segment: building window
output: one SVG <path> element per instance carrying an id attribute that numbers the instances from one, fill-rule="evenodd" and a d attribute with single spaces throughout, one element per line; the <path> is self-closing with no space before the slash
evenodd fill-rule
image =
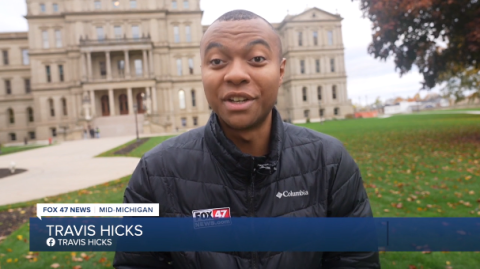
<path id="1" fill-rule="evenodd" d="M 34 116 L 33 109 L 30 107 L 27 108 L 28 121 L 30 122 L 34 122 Z"/>
<path id="2" fill-rule="evenodd" d="M 9 80 L 5 80 L 5 84 L 6 94 L 8 95 L 12 94 L 11 83 L 11 81 Z"/>
<path id="3" fill-rule="evenodd" d="M 52 98 L 48 99 L 50 114 L 51 117 L 54 117 L 55 115 L 54 102 Z"/>
<path id="4" fill-rule="evenodd" d="M 32 140 L 36 139 L 36 135 L 34 131 L 32 131 L 27 134 L 29 134 L 29 138 Z"/>
<path id="5" fill-rule="evenodd" d="M 94 8 L 98 10 L 99 9 L 101 9 L 101 1 L 95 1 L 94 4 Z"/>
<path id="6" fill-rule="evenodd" d="M 317 88 L 317 94 L 318 100 L 322 100 L 322 88 L 323 87 L 319 86 Z"/>
<path id="7" fill-rule="evenodd" d="M 62 41 L 61 32 L 60 30 L 56 30 L 55 32 L 56 46 L 58 48 L 62 47 Z"/>
<path id="8" fill-rule="evenodd" d="M 67 116 L 68 114 L 67 106 L 67 102 L 65 98 L 63 98 L 61 99 L 62 107 L 63 116 Z"/>
<path id="9" fill-rule="evenodd" d="M 25 93 L 29 94 L 30 92 L 31 94 L 31 86 L 30 79 L 25 79 L 24 81 L 25 89 Z"/>
<path id="10" fill-rule="evenodd" d="M 140 38 L 139 27 L 140 26 L 132 26 L 132 38 L 134 39 L 138 39 Z"/>
<path id="11" fill-rule="evenodd" d="M 122 35 L 122 30 L 121 26 L 114 26 L 114 34 L 116 39 L 121 39 L 123 34 Z"/>
<path id="12" fill-rule="evenodd" d="M 327 34 L 328 45 L 333 45 L 333 31 L 328 31 Z"/>
<path id="13" fill-rule="evenodd" d="M 56 128 L 51 128 L 51 133 L 52 137 L 56 137 L 57 135 L 57 133 Z"/>
<path id="14" fill-rule="evenodd" d="M 318 33 L 319 32 L 315 31 L 313 33 L 313 43 L 316 47 L 318 44 Z"/>
<path id="15" fill-rule="evenodd" d="M 315 67 L 316 73 L 320 73 L 320 61 L 321 60 L 317 59 L 315 61 Z"/>
<path id="16" fill-rule="evenodd" d="M 104 61 L 100 61 L 99 63 L 100 75 L 103 79 L 105 77 L 107 73 L 106 68 L 106 63 Z"/>
<path id="17" fill-rule="evenodd" d="M 191 28 L 190 26 L 186 26 L 185 28 L 186 34 L 186 42 L 191 42 Z"/>
<path id="18" fill-rule="evenodd" d="M 113 8 L 115 9 L 119 8 L 120 4 L 121 3 L 117 0 L 113 0 L 112 3 Z"/>
<path id="19" fill-rule="evenodd" d="M 137 1 L 135 0 L 130 0 L 130 8 L 135 9 L 133 8 L 137 8 Z"/>
<path id="20" fill-rule="evenodd" d="M 43 31 L 42 32 L 42 38 L 43 44 L 43 48 L 49 48 L 49 41 L 48 32 L 49 31 L 45 30 Z"/>
<path id="21" fill-rule="evenodd" d="M 301 74 L 305 74 L 305 60 L 300 60 L 300 72 Z"/>
<path id="22" fill-rule="evenodd" d="M 339 115 L 340 113 L 339 108 L 337 107 L 335 108 L 334 109 L 334 115 Z"/>
<path id="23" fill-rule="evenodd" d="M 27 49 L 23 49 L 22 52 L 22 59 L 23 65 L 29 65 L 29 58 L 28 51 Z"/>
<path id="24" fill-rule="evenodd" d="M 194 89 L 191 90 L 191 91 L 192 107 L 196 107 L 196 93 Z"/>
<path id="25" fill-rule="evenodd" d="M 97 38 L 100 42 L 101 41 L 105 39 L 103 27 L 98 27 L 96 28 Z"/>
<path id="26" fill-rule="evenodd" d="M 40 4 L 40 9 L 41 13 L 45 13 L 46 12 L 46 8 L 45 4 Z"/>
<path id="27" fill-rule="evenodd" d="M 64 74 L 63 65 L 58 65 L 59 74 L 59 78 L 60 82 L 63 82 L 64 80 Z"/>
<path id="28" fill-rule="evenodd" d="M 9 133 L 10 139 L 12 141 L 16 141 L 16 134 L 14 133 Z"/>
<path id="29" fill-rule="evenodd" d="M 189 1 L 188 0 L 184 0 L 183 3 L 183 5 L 184 9 L 188 9 L 189 7 Z"/>
<path id="30" fill-rule="evenodd" d="M 143 73 L 142 60 L 140 59 L 136 59 L 134 62 L 135 68 L 135 72 L 137 76 L 141 76 Z"/>
<path id="31" fill-rule="evenodd" d="M 48 64 L 46 67 L 45 65 L 46 75 L 47 82 L 51 82 L 51 76 L 50 67 Z"/>
<path id="32" fill-rule="evenodd" d="M 303 44 L 303 34 L 302 32 L 298 32 L 298 46 L 302 46 Z"/>
<path id="33" fill-rule="evenodd" d="M 188 60 L 189 70 L 189 74 L 193 74 L 194 73 L 193 60 L 194 59 L 190 58 Z"/>
<path id="34" fill-rule="evenodd" d="M 58 12 L 59 11 L 58 6 L 58 4 L 54 3 L 53 6 L 53 12 Z"/>
<path id="35" fill-rule="evenodd" d="M 9 65 L 9 55 L 7 50 L 3 50 L 2 52 L 3 58 L 3 64 L 5 65 Z"/>
<path id="36" fill-rule="evenodd" d="M 193 117 L 193 125 L 196 126 L 198 125 L 198 117 Z"/>
<path id="37" fill-rule="evenodd" d="M 307 87 L 303 87 L 302 90 L 302 99 L 303 101 L 307 101 Z"/>
<path id="38" fill-rule="evenodd" d="M 310 110 L 304 110 L 304 116 L 305 118 L 309 118 L 309 114 Z"/>
<path id="39" fill-rule="evenodd" d="M 125 65 L 125 61 L 123 60 L 119 60 L 117 65 L 118 67 L 118 74 L 121 76 L 125 75 L 124 74 Z"/>
<path id="40" fill-rule="evenodd" d="M 177 59 L 176 61 L 177 69 L 177 75 L 180 75 L 178 76 L 182 75 L 182 61 L 181 59 Z"/>
<path id="41" fill-rule="evenodd" d="M 186 122 L 186 118 L 182 117 L 181 119 L 181 123 L 182 127 L 186 127 L 187 123 Z"/>
<path id="42" fill-rule="evenodd" d="M 178 1 L 174 0 L 172 2 L 172 9 L 177 9 L 177 2 Z"/>
<path id="43" fill-rule="evenodd" d="M 179 43 L 180 42 L 179 33 L 179 28 L 178 26 L 174 26 L 174 41 L 175 43 Z"/>
<path id="44" fill-rule="evenodd" d="M 330 58 L 330 62 L 331 72 L 335 72 L 335 61 L 333 57 L 331 60 Z"/>
<path id="45" fill-rule="evenodd" d="M 336 85 L 333 85 L 332 88 L 332 99 L 336 99 L 337 97 L 337 89 Z"/>
<path id="46" fill-rule="evenodd" d="M 320 117 L 323 117 L 324 115 L 324 109 L 320 109 L 319 112 Z"/>
<path id="47" fill-rule="evenodd" d="M 179 105 L 180 109 L 185 109 L 186 107 L 185 96 L 185 92 L 182 90 L 180 90 L 179 93 Z"/>
<path id="48" fill-rule="evenodd" d="M 7 111 L 8 116 L 9 120 L 10 125 L 11 124 L 14 124 L 15 122 L 14 112 L 13 109 L 9 108 Z"/>

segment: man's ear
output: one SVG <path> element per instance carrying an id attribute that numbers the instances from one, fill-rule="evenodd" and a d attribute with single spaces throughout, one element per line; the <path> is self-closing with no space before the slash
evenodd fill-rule
<path id="1" fill-rule="evenodd" d="M 279 85 L 281 86 L 285 72 L 286 62 L 286 58 L 281 59 L 280 68 L 279 72 L 280 70 Z"/>

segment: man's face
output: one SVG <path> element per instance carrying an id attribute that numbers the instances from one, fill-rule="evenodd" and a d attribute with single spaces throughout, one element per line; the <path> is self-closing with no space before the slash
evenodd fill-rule
<path id="1" fill-rule="evenodd" d="M 278 38 L 275 33 L 267 23 L 260 19 L 224 21 L 213 23 L 204 35 L 200 48 L 202 60 L 202 79 L 207 100 L 215 113 L 219 116 L 220 120 L 231 128 L 239 130 L 251 129 L 261 125 L 270 114 L 277 97 L 278 90 L 282 82 L 286 59 L 280 60 Z"/>

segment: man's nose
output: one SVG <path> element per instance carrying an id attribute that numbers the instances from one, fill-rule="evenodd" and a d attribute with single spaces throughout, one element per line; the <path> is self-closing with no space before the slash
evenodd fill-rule
<path id="1" fill-rule="evenodd" d="M 239 85 L 243 83 L 248 83 L 250 82 L 250 78 L 247 69 L 246 63 L 239 59 L 234 59 L 230 65 L 227 72 L 224 77 L 224 80 L 228 83 L 234 84 L 235 85 Z"/>

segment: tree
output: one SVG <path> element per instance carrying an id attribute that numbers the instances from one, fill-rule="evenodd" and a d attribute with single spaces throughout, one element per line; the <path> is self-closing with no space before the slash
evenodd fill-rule
<path id="1" fill-rule="evenodd" d="M 477 78 L 477 83 L 465 82 L 471 80 L 466 76 L 473 75 L 480 76 L 480 0 L 360 0 L 360 6 L 364 16 L 369 18 L 373 24 L 372 42 L 367 50 L 376 58 L 385 60 L 389 57 L 393 56 L 396 68 L 402 75 L 410 71 L 413 65 L 417 66 L 424 79 L 422 89 L 430 89 L 443 82 L 447 82 L 447 85 L 456 85 L 456 92 L 468 89 L 480 90 Z"/>

